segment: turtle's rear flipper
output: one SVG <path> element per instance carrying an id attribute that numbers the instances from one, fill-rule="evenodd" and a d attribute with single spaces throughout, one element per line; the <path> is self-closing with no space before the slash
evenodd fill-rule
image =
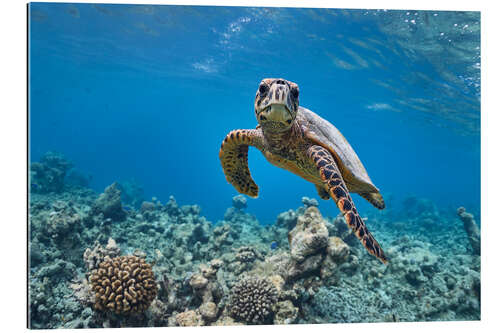
<path id="1" fill-rule="evenodd" d="M 374 206 L 379 209 L 384 209 L 385 207 L 385 203 L 381 194 L 379 193 L 372 193 L 364 192 L 358 194 L 361 196 L 369 202 Z"/>
<path id="2" fill-rule="evenodd" d="M 330 195 L 326 189 L 322 186 L 316 185 L 316 188 L 321 199 L 325 200 L 329 200 L 330 199 Z"/>
<path id="3" fill-rule="evenodd" d="M 307 150 L 308 157 L 314 162 L 317 167 L 324 184 L 325 188 L 333 199 L 344 216 L 346 222 L 360 240 L 369 253 L 376 257 L 384 263 L 387 263 L 387 259 L 382 249 L 378 243 L 368 230 L 364 222 L 359 215 L 340 173 L 338 167 L 329 151 L 320 146 L 312 146 Z"/>
<path id="4" fill-rule="evenodd" d="M 227 181 L 233 185 L 236 189 L 239 192 L 255 198 L 258 196 L 258 187 L 252 178 L 248 166 L 248 151 L 249 145 L 258 146 L 260 138 L 255 130 L 232 130 L 225 138 L 220 149 L 219 156 Z"/>

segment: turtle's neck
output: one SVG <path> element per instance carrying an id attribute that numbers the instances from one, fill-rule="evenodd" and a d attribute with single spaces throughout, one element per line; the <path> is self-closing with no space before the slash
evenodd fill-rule
<path id="1" fill-rule="evenodd" d="M 298 142 L 297 138 L 302 136 L 301 130 L 297 122 L 295 120 L 289 130 L 284 131 L 280 132 L 269 130 L 262 130 L 266 143 L 269 149 L 274 152 L 282 152 L 289 149 L 293 146 Z"/>

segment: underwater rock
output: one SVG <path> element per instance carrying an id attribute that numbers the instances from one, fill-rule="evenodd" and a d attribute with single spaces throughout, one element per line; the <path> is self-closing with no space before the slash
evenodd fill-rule
<path id="1" fill-rule="evenodd" d="M 85 174 L 75 169 L 71 169 L 68 173 L 65 178 L 65 183 L 69 186 L 73 186 L 78 187 L 85 188 L 89 187 L 89 185 L 93 177 L 91 175 Z"/>
<path id="2" fill-rule="evenodd" d="M 347 259 L 350 253 L 350 251 L 349 247 L 341 238 L 333 236 L 328 238 L 327 251 L 327 255 L 331 257 L 335 262 L 340 263 L 345 262 Z"/>
<path id="3" fill-rule="evenodd" d="M 30 170 L 30 189 L 35 193 L 47 193 L 51 192 L 60 193 L 64 188 L 64 183 L 67 171 L 73 167 L 73 163 L 69 161 L 60 153 L 49 151 L 42 156 L 39 162 L 31 163 Z"/>
<path id="4" fill-rule="evenodd" d="M 149 221 L 145 224 L 149 227 L 146 228 L 149 228 L 150 224 L 149 222 L 156 220 L 158 220 L 160 216 L 160 212 L 157 210 L 157 206 L 154 202 L 143 201 L 140 208 L 140 216 L 141 216 L 147 221 Z"/>
<path id="5" fill-rule="evenodd" d="M 187 246 L 191 249 L 198 242 L 204 244 L 209 241 L 209 236 L 211 233 L 211 223 L 205 220 L 205 218 L 198 215 L 192 214 L 197 211 L 185 209 L 185 212 L 178 217 L 172 237 L 176 238 L 178 245 L 182 244 Z"/>
<path id="6" fill-rule="evenodd" d="M 120 249 L 115 240 L 111 238 L 109 238 L 105 248 L 105 253 L 109 258 L 113 258 L 117 256 L 119 256 L 121 250 Z"/>
<path id="7" fill-rule="evenodd" d="M 167 314 L 168 310 L 168 306 L 163 302 L 157 298 L 155 299 L 154 299 L 149 308 L 149 312 L 151 315 L 153 322 L 154 326 L 164 326 L 168 325 L 168 318 L 166 314 Z"/>
<path id="8" fill-rule="evenodd" d="M 257 262 L 251 273 L 256 276 L 265 277 L 269 278 L 272 283 L 273 281 L 272 277 L 276 275 L 281 276 L 283 280 L 286 280 L 291 267 L 294 263 L 289 253 L 287 252 L 280 251 L 274 254 L 266 256 L 263 261 Z"/>
<path id="9" fill-rule="evenodd" d="M 100 263 L 97 269 L 93 270 L 89 278 L 92 290 L 96 293 L 94 306 L 96 310 L 107 311 L 126 315 L 143 312 L 148 308 L 157 295 L 157 287 L 154 274 L 151 265 L 147 264 L 144 259 L 134 256 L 124 256 L 106 260 Z"/>
<path id="10" fill-rule="evenodd" d="M 466 212 L 465 207 L 460 207 L 457 209 L 457 213 L 463 223 L 465 231 L 466 231 L 470 245 L 472 246 L 473 252 L 476 256 L 481 254 L 481 249 L 480 232 L 472 214 Z"/>
<path id="11" fill-rule="evenodd" d="M 69 279 L 74 273 L 77 267 L 72 263 L 68 262 L 61 259 L 56 259 L 56 261 L 48 265 L 46 265 L 39 269 L 37 273 L 37 276 L 42 279 L 44 278 L 53 279 L 57 279 L 64 278 Z"/>
<path id="12" fill-rule="evenodd" d="M 181 207 L 181 211 L 183 215 L 188 215 L 199 216 L 201 212 L 201 207 L 198 205 L 184 205 L 182 206 Z"/>
<path id="13" fill-rule="evenodd" d="M 230 298 L 228 306 L 229 312 L 233 318 L 252 324 L 263 324 L 272 322 L 274 315 L 274 307 L 278 300 L 278 293 L 274 285 L 267 280 L 255 277 L 248 277 L 240 280 L 231 290 Z"/>
<path id="14" fill-rule="evenodd" d="M 208 265 L 202 264 L 198 267 L 198 272 L 186 277 L 190 288 L 194 296 L 194 298 L 185 293 L 179 292 L 172 294 L 172 297 L 182 297 L 185 299 L 190 299 L 189 306 L 196 306 L 197 310 L 187 310 L 185 304 L 183 307 L 185 311 L 175 317 L 176 324 L 182 326 L 194 326 L 205 325 L 216 320 L 219 312 L 219 306 L 218 304 L 223 297 L 223 291 L 217 280 L 217 271 L 222 267 L 223 263 L 220 259 L 212 259 Z M 173 303 L 170 299 L 168 303 Z M 179 306 L 174 307 L 179 309 Z"/>
<path id="15" fill-rule="evenodd" d="M 276 225 L 278 227 L 286 228 L 286 229 L 290 230 L 294 228 L 297 222 L 298 214 L 293 210 L 291 209 L 287 211 L 280 213 L 277 218 Z"/>
<path id="16" fill-rule="evenodd" d="M 283 282 L 288 284 L 309 276 L 319 276 L 319 272 L 325 257 L 325 253 L 319 253 L 315 255 L 311 255 L 301 262 L 298 262 L 292 258 L 289 252 L 281 252 L 265 257 L 263 261 L 259 261 L 251 272 L 252 274 L 267 278 L 276 285 L 277 289 L 280 290 L 278 282 L 283 280 Z"/>
<path id="17" fill-rule="evenodd" d="M 79 225 L 81 221 L 81 217 L 74 208 L 66 202 L 58 200 L 53 203 L 52 206 L 53 210 L 49 214 L 48 220 L 45 226 L 46 227 L 46 231 L 51 237 L 56 238 L 62 238 L 66 236 L 69 232 L 75 232 L 75 228 L 81 227 Z"/>
<path id="18" fill-rule="evenodd" d="M 89 306 L 93 304 L 94 300 L 94 295 L 91 290 L 91 288 L 87 280 L 88 279 L 82 279 L 80 280 L 76 280 L 72 281 L 69 285 L 72 290 L 73 290 L 73 294 L 76 299 L 85 306 Z"/>
<path id="19" fill-rule="evenodd" d="M 222 289 L 217 280 L 217 272 L 223 265 L 222 261 L 218 259 L 215 259 L 210 261 L 208 265 L 202 264 L 198 267 L 198 273 L 193 274 L 189 280 L 189 284 L 193 289 L 194 294 L 197 299 L 201 301 L 201 305 L 199 306 L 198 311 L 206 320 L 211 321 L 215 320 L 218 310 L 217 306 L 223 295 Z M 212 302 L 215 306 L 214 310 L 212 304 L 208 304 Z"/>
<path id="20" fill-rule="evenodd" d="M 199 274 L 195 274 L 190 278 L 190 282 L 189 282 L 191 286 L 195 291 L 205 289 L 205 288 L 208 284 L 208 279 L 206 279 L 201 273 Z"/>
<path id="21" fill-rule="evenodd" d="M 151 212 L 155 210 L 156 206 L 154 203 L 146 201 L 143 201 L 140 208 L 141 214 L 144 214 L 146 212 Z"/>
<path id="22" fill-rule="evenodd" d="M 140 185 L 134 180 L 129 180 L 131 181 L 126 181 L 118 183 L 117 182 L 117 186 L 121 193 L 122 202 L 127 205 L 137 208 L 139 208 L 141 203 L 144 201 L 144 191 L 141 185 Z"/>
<path id="23" fill-rule="evenodd" d="M 258 259 L 263 259 L 263 257 L 255 248 L 248 246 L 242 246 L 237 249 L 234 257 L 234 261 L 230 264 L 230 268 L 234 273 L 238 275 L 245 271 L 250 270 L 253 266 L 254 262 Z"/>
<path id="24" fill-rule="evenodd" d="M 397 256 L 391 260 L 391 264 L 386 268 L 392 273 L 403 278 L 406 282 L 415 287 L 419 287 L 424 283 L 428 282 L 431 277 L 436 273 L 438 262 L 440 258 L 429 250 L 430 244 L 419 241 L 410 241 L 408 237 L 404 236 L 397 240 L 397 245 L 395 249 L 390 249 L 391 252 L 397 253 Z"/>
<path id="25" fill-rule="evenodd" d="M 328 243 L 326 252 L 327 254 L 321 266 L 320 275 L 321 279 L 330 283 L 336 283 L 338 279 L 338 266 L 343 263 L 347 261 L 349 256 L 350 252 L 349 246 L 338 237 L 333 236 L 328 238 Z"/>
<path id="26" fill-rule="evenodd" d="M 250 263 L 256 260 L 260 255 L 255 249 L 249 246 L 244 246 L 237 249 L 235 257 L 237 261 L 239 261 L 243 263 Z"/>
<path id="27" fill-rule="evenodd" d="M 307 256 L 305 260 L 298 262 L 292 259 L 290 263 L 289 268 L 286 275 L 286 279 L 287 281 L 291 280 L 294 281 L 300 278 L 303 278 L 312 275 L 319 275 L 319 270 L 322 264 L 325 257 L 323 253 L 317 253 L 319 254 Z"/>
<path id="28" fill-rule="evenodd" d="M 230 225 L 226 224 L 225 224 L 217 226 L 213 230 L 214 240 L 214 244 L 215 248 L 220 249 L 224 246 L 226 245 L 227 246 L 233 244 L 237 235 L 232 229 Z"/>
<path id="29" fill-rule="evenodd" d="M 311 207 L 315 207 L 319 206 L 319 205 L 318 201 L 314 198 L 304 197 L 302 197 L 302 202 L 306 208 Z"/>
<path id="30" fill-rule="evenodd" d="M 274 324 L 281 325 L 292 324 L 296 322 L 298 315 L 299 310 L 293 304 L 290 300 L 287 300 L 276 303 L 276 312 L 274 320 Z"/>
<path id="31" fill-rule="evenodd" d="M 175 319 L 177 324 L 180 326 L 184 327 L 195 326 L 202 326 L 205 324 L 200 314 L 193 310 L 189 310 L 180 313 L 176 315 Z"/>
<path id="32" fill-rule="evenodd" d="M 95 201 L 93 209 L 96 213 L 102 213 L 105 218 L 109 218 L 116 221 L 123 221 L 126 217 L 126 212 L 123 210 L 121 200 L 121 193 L 116 182 L 109 186 L 105 189 L 104 193 L 100 194 L 97 200 Z"/>
<path id="33" fill-rule="evenodd" d="M 106 247 L 104 247 L 96 240 L 92 249 L 88 248 L 84 251 L 83 258 L 86 267 L 88 272 L 98 268 L 101 262 L 105 260 L 114 258 L 120 254 L 120 248 L 112 238 L 109 238 Z"/>
<path id="34" fill-rule="evenodd" d="M 237 195 L 232 198 L 232 203 L 233 207 L 239 210 L 243 210 L 243 209 L 247 208 L 247 200 L 245 196 L 241 195 Z"/>
<path id="35" fill-rule="evenodd" d="M 173 217 L 178 216 L 181 214 L 181 211 L 174 197 L 174 196 L 170 195 L 169 200 L 164 206 L 164 210 L 168 213 L 167 214 Z"/>
<path id="36" fill-rule="evenodd" d="M 31 328 L 45 329 L 49 327 L 61 327 L 66 324 L 70 329 L 72 324 L 77 324 L 77 320 L 85 314 L 88 318 L 87 312 L 84 313 L 84 308 L 72 294 L 73 290 L 68 286 L 69 279 L 76 274 L 76 271 L 64 273 L 65 268 L 61 266 L 62 270 L 52 271 L 55 275 L 49 274 L 43 278 L 37 273 L 30 275 L 29 286 L 29 292 L 30 298 L 29 309 L 30 313 L 29 322 Z"/>
<path id="37" fill-rule="evenodd" d="M 204 302 L 199 308 L 199 312 L 205 321 L 210 322 L 216 319 L 217 317 L 218 308 L 216 304 L 213 302 Z"/>
<path id="38" fill-rule="evenodd" d="M 275 286 L 278 292 L 278 294 L 282 292 L 285 282 L 285 281 L 282 276 L 278 274 L 273 274 L 275 275 L 272 275 L 268 278 L 271 283 Z"/>
<path id="39" fill-rule="evenodd" d="M 328 231 L 324 221 L 318 209 L 314 206 L 307 208 L 304 214 L 298 217 L 296 227 L 290 231 L 288 236 L 292 258 L 298 262 L 304 261 L 306 257 L 317 253 L 325 248 L 328 243 Z"/>

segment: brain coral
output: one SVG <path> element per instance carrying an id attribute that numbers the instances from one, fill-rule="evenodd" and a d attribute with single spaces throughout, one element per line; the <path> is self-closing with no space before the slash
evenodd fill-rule
<path id="1" fill-rule="evenodd" d="M 151 265 L 147 264 L 144 259 L 134 256 L 122 256 L 106 260 L 100 263 L 98 269 L 93 270 L 90 279 L 92 289 L 95 293 L 95 308 L 104 311 L 108 310 L 118 314 L 124 314 L 139 313 L 147 309 L 158 293 L 154 275 Z"/>
<path id="2" fill-rule="evenodd" d="M 275 313 L 273 308 L 278 299 L 278 292 L 275 286 L 266 279 L 262 279 L 255 277 L 249 277 L 241 280 L 232 288 L 229 305 L 229 311 L 231 316 L 236 319 L 252 324 L 262 324 L 269 323 Z"/>

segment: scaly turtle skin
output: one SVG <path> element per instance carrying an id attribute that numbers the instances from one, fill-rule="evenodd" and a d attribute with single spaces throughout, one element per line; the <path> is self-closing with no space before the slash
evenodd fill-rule
<path id="1" fill-rule="evenodd" d="M 265 79 L 260 83 L 255 100 L 255 113 L 259 124 L 256 129 L 241 129 L 232 131 L 224 138 L 219 155 L 227 181 L 233 185 L 237 191 L 255 198 L 258 194 L 258 187 L 252 178 L 248 166 L 248 147 L 253 146 L 260 150 L 270 163 L 290 171 L 315 185 L 321 198 L 327 200 L 332 197 L 348 224 L 370 254 L 387 264 L 387 259 L 381 247 L 368 230 L 354 205 L 350 192 L 357 193 L 381 210 L 386 206 L 377 188 L 371 181 L 363 165 L 350 145 L 340 132 L 330 123 L 309 110 L 299 106 L 299 87 L 295 83 L 282 79 Z"/>

